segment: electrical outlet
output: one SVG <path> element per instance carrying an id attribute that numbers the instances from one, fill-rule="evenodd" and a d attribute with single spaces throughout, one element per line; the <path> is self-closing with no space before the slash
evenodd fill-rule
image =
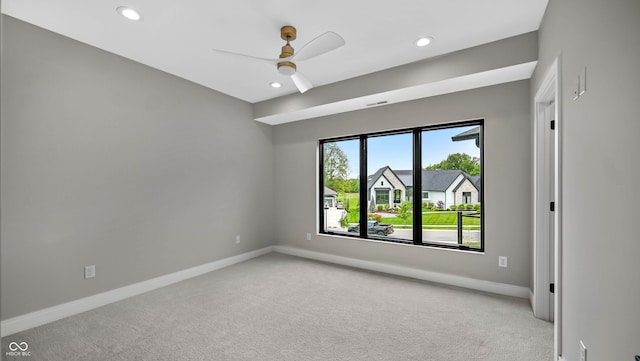
<path id="1" fill-rule="evenodd" d="M 93 278 L 96 276 L 96 272 L 95 265 L 88 265 L 90 266 L 85 266 L 84 271 L 84 278 L 87 279 Z"/>
<path id="2" fill-rule="evenodd" d="M 580 340 L 580 361 L 587 361 L 587 351 L 586 347 L 583 342 L 584 341 Z"/>
<path id="3" fill-rule="evenodd" d="M 499 256 L 499 264 L 498 262 L 499 267 L 506 268 L 507 268 L 507 257 L 505 256 Z"/>
<path id="4" fill-rule="evenodd" d="M 306 233 L 306 240 L 309 241 L 311 240 L 311 233 Z"/>
<path id="5" fill-rule="evenodd" d="M 236 235 L 235 239 L 235 243 L 238 244 L 242 241 L 241 240 L 240 235 Z"/>

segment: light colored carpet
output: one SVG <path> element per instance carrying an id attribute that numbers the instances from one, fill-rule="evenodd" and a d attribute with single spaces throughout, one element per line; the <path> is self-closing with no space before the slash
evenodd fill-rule
<path id="1" fill-rule="evenodd" d="M 2 338 L 2 357 L 6 354 L 10 342 L 28 342 L 31 357 L 6 357 L 7 360 L 97 360 L 154 360 L 368 360 L 420 360 L 453 361 L 459 360 L 522 361 L 552 360 L 553 344 L 553 324 L 535 319 L 526 300 L 493 295 L 359 270 L 273 253 L 192 279 L 17 334 Z"/>

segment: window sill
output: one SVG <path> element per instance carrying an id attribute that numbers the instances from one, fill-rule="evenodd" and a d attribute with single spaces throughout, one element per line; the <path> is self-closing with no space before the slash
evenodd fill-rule
<path id="1" fill-rule="evenodd" d="M 350 240 L 371 242 L 411 247 L 416 247 L 426 249 L 440 250 L 458 252 L 469 254 L 483 255 L 485 254 L 484 250 L 469 248 L 460 248 L 446 245 L 432 244 L 426 244 L 418 245 L 411 243 L 408 241 L 390 239 L 368 238 L 361 238 L 357 236 L 351 236 L 335 233 L 324 233 L 320 232 L 315 235 L 324 237 Z"/>

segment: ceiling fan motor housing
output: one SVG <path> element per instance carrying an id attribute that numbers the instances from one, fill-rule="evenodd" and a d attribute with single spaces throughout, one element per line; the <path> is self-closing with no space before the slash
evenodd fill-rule
<path id="1" fill-rule="evenodd" d="M 287 43 L 287 44 L 282 47 L 281 50 L 280 58 L 287 58 L 293 56 L 294 52 L 294 48 L 290 46 L 288 42 Z"/>
<path id="2" fill-rule="evenodd" d="M 292 26 L 288 25 L 281 28 L 281 38 L 287 42 L 281 49 L 281 53 L 279 58 L 283 59 L 291 57 L 294 55 L 294 48 L 290 46 L 290 41 L 296 40 L 296 29 Z M 296 65 L 292 62 L 288 61 L 278 62 L 277 67 L 279 72 L 284 75 L 289 76 L 293 75 L 296 71 Z"/>

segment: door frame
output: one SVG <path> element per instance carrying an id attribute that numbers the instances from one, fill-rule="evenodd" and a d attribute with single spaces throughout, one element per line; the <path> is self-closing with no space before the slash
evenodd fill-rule
<path id="1" fill-rule="evenodd" d="M 532 305 L 535 316 L 546 320 L 550 320 L 550 295 L 549 284 L 551 266 L 554 271 L 554 357 L 556 361 L 561 354 L 562 296 L 562 237 L 562 180 L 561 167 L 562 152 L 561 143 L 562 135 L 560 69 L 560 59 L 556 58 L 547 70 L 542 82 L 537 90 L 534 100 L 534 152 L 533 172 L 534 176 L 533 198 L 534 202 L 533 219 L 533 284 Z M 550 201 L 555 203 L 555 209 L 551 214 L 554 220 L 553 225 L 550 221 Z M 553 247 L 555 256 L 553 265 L 551 265 L 550 253 Z M 550 120 L 555 120 L 555 130 L 551 131 L 549 124 Z M 552 141 L 555 149 L 552 155 L 549 151 Z M 554 235 L 555 243 L 548 238 L 550 234 Z M 551 200 L 552 189 L 555 193 Z M 552 163 L 554 171 L 550 171 Z"/>

